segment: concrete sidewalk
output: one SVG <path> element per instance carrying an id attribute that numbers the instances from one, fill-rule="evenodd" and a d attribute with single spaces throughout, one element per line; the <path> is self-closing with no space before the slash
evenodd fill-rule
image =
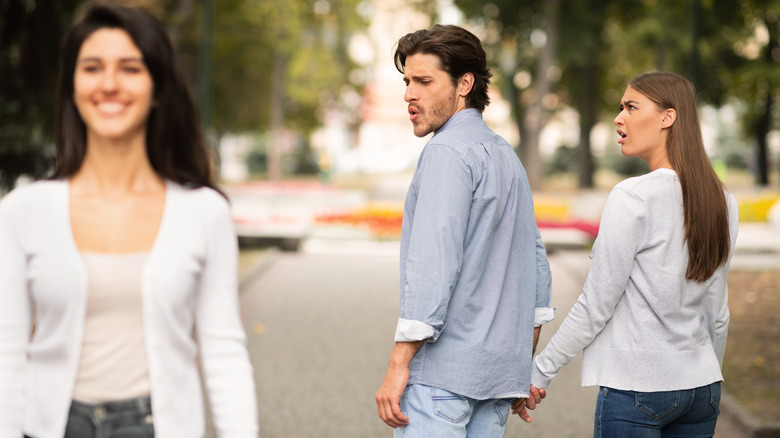
<path id="1" fill-rule="evenodd" d="M 746 222 L 740 224 L 736 245 L 732 259 L 731 270 L 757 270 L 780 269 L 780 227 L 770 223 Z"/>
<path id="2" fill-rule="evenodd" d="M 249 345 L 253 358 L 258 360 L 258 388 L 260 392 L 264 437 L 390 436 L 390 431 L 376 418 L 371 406 L 373 394 L 384 370 L 387 352 L 378 347 L 386 344 L 397 310 L 397 249 L 387 242 L 376 245 L 344 245 L 337 242 L 313 242 L 302 247 L 302 253 L 293 254 L 270 250 L 263 254 L 242 274 L 241 289 L 242 312 L 250 331 Z M 546 401 L 532 415 L 535 421 L 528 425 L 514 417 L 508 424 L 506 437 L 535 436 L 561 438 L 591 436 L 597 388 L 580 386 L 580 355 L 555 378 Z M 311 345 L 299 343 L 315 334 L 292 341 L 287 335 L 298 332 L 292 327 L 277 331 L 273 326 L 301 314 L 319 315 L 320 307 L 314 297 L 323 295 L 349 304 L 345 308 L 360 306 L 369 313 L 361 335 L 360 344 L 371 350 L 365 358 L 372 366 L 356 371 L 345 358 L 363 356 L 349 344 L 338 343 L 331 345 L 321 339 Z M 554 287 L 553 304 L 557 309 L 557 318 L 543 329 L 539 347 L 543 348 L 563 320 L 579 294 L 590 264 L 587 250 L 559 250 L 550 255 Z M 755 433 L 767 430 L 767 426 L 758 422 L 727 394 L 722 399 L 722 412 L 715 438 L 747 438 L 773 436 Z M 317 382 L 330 397 L 316 403 L 322 415 L 296 427 L 291 421 L 278 420 L 295 418 L 300 409 L 300 399 L 290 396 L 291 389 L 301 386 L 300 381 Z M 341 332 L 340 322 L 350 323 L 355 318 L 339 306 L 328 306 L 328 322 L 314 325 Z M 319 367 L 308 367 L 314 375 L 287 372 L 299 360 L 297 350 L 306 352 L 307 362 L 318 363 Z M 322 270 L 317 276 L 307 272 L 291 275 L 299 270 L 296 260 L 309 260 L 307 268 Z M 309 276 L 317 284 L 316 288 L 295 286 Z M 258 320 L 271 330 L 267 335 L 257 336 Z M 370 275 L 358 264 L 373 259 Z M 300 303 L 303 307 L 279 308 L 281 302 Z M 268 334 L 279 331 L 280 337 L 268 345 Z M 331 378 L 317 374 L 327 363 Z M 350 385 L 339 384 L 345 379 L 350 379 Z M 348 378 L 341 370 L 350 370 Z M 324 261 L 328 266 L 317 268 Z M 304 303 L 312 303 L 310 310 Z"/>
<path id="3" fill-rule="evenodd" d="M 529 434 L 553 437 L 573 437 L 590 436 L 596 389 L 580 387 L 578 358 L 564 369 L 551 386 L 550 396 L 533 416 L 535 420 L 531 425 L 514 420 L 509 423 L 506 436 L 525 436 Z M 577 229 L 549 228 L 541 230 L 544 243 L 553 251 L 550 256 L 555 291 L 554 304 L 558 309 L 556 320 L 542 331 L 541 349 L 564 318 L 580 291 L 589 267 L 588 249 L 593 239 Z M 752 271 L 780 269 L 780 226 L 770 223 L 746 222 L 741 224 L 731 264 L 731 270 Z M 735 398 L 725 392 L 721 405 L 722 412 L 715 438 L 737 438 L 780 437 L 780 426 L 763 424 L 740 405 Z M 370 243 L 310 239 L 302 245 L 302 252 L 310 254 L 322 254 L 337 258 L 372 253 L 377 260 L 389 257 L 385 263 L 396 263 L 397 242 L 380 242 L 375 245 Z M 267 308 L 267 295 L 251 291 L 257 288 L 258 280 L 267 289 L 268 283 L 262 278 L 276 258 L 288 256 L 271 250 L 255 268 L 247 271 L 242 278 L 242 301 L 250 309 L 266 308 L 267 312 L 274 313 L 273 309 Z M 570 212 L 586 219 L 598 221 L 607 193 L 586 193 L 581 196 L 573 196 L 568 200 Z M 370 194 L 371 199 L 397 199 L 402 191 L 389 193 L 385 188 Z M 281 410 L 280 415 L 294 417 L 283 400 L 276 400 L 271 410 Z M 382 306 L 396 308 L 397 293 L 394 289 L 386 292 L 391 298 L 384 297 Z M 366 413 L 368 424 L 354 426 L 362 431 L 374 430 L 376 420 L 371 413 Z M 364 388 L 353 388 L 361 394 L 351 394 L 357 397 L 369 398 L 377 388 L 369 385 Z M 365 376 L 375 386 L 382 376 Z M 349 352 L 323 352 L 325 359 L 331 355 L 350 353 Z M 270 436 L 286 436 L 273 433 L 274 424 L 268 424 Z M 361 423 L 364 419 L 351 417 L 342 420 Z M 381 374 L 383 363 L 379 363 L 374 374 Z M 370 334 L 379 340 L 386 338 L 384 334 Z M 362 278 L 363 274 L 355 272 L 348 277 Z M 380 362 L 385 361 L 386 352 L 382 352 Z M 562 197 L 556 196 L 554 202 L 563 202 Z M 304 434 L 299 436 L 317 436 L 313 430 L 310 435 Z M 295 403 L 291 402 L 289 409 L 295 409 Z M 275 363 L 276 357 L 265 358 Z M 333 426 L 325 424 L 321 431 Z M 334 290 L 341 290 L 341 286 L 335 285 Z M 318 436 L 331 436 L 327 432 Z M 268 347 L 256 345 L 261 350 Z M 281 370 L 284 364 L 277 364 Z M 353 436 L 347 433 L 340 436 Z M 274 382 L 283 386 L 283 382 Z"/>

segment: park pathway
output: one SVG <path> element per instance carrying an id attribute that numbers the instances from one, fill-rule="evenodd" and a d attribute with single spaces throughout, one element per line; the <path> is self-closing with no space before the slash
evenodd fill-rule
<path id="1" fill-rule="evenodd" d="M 383 379 L 398 311 L 398 287 L 399 281 L 397 248 L 393 244 L 363 247 L 346 244 L 313 244 L 296 253 L 272 252 L 243 276 L 241 294 L 243 315 L 247 328 L 249 349 L 254 366 L 259 398 L 259 415 L 263 438 L 391 437 L 393 432 L 376 416 L 374 394 Z M 526 437 L 573 438 L 591 437 L 596 388 L 581 388 L 580 383 L 580 356 L 552 382 L 549 395 L 533 414 L 534 422 L 526 425 L 515 416 L 509 420 L 506 437 Z M 550 257 L 557 319 L 543 328 L 539 348 L 545 345 L 576 299 L 587 272 L 589 261 L 587 251 L 555 251 Z M 738 436 L 723 432 L 717 438 Z"/>

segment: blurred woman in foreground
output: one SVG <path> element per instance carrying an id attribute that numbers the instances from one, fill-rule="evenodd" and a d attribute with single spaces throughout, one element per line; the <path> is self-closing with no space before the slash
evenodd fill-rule
<path id="1" fill-rule="evenodd" d="M 57 159 L 53 178 L 21 187 L 6 196 L 0 204 L 0 284 L 2 288 L 0 326 L 0 436 L 45 438 L 78 437 L 203 437 L 205 427 L 201 371 L 217 433 L 223 437 L 256 437 L 258 433 L 255 388 L 238 307 L 237 280 L 237 245 L 227 201 L 213 182 L 209 156 L 192 98 L 177 65 L 171 43 L 159 21 L 138 8 L 94 4 L 63 40 L 55 129 Z"/>

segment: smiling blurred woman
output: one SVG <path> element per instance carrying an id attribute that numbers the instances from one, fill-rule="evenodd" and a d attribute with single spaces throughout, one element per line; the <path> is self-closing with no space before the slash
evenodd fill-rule
<path id="1" fill-rule="evenodd" d="M 258 435 L 255 389 L 238 308 L 237 285 L 237 245 L 227 202 L 213 182 L 211 163 L 190 93 L 175 61 L 172 46 L 161 24 L 146 12 L 132 7 L 94 4 L 63 40 L 55 129 L 56 161 L 53 178 L 18 188 L 0 202 L 0 283 L 3 289 L 0 318 L 0 436 L 58 437 L 201 437 L 205 428 L 201 371 L 217 433 L 224 437 L 254 437 Z"/>
<path id="2" fill-rule="evenodd" d="M 642 158 L 649 166 L 650 173 L 623 181 L 612 190 L 603 211 L 599 233 L 592 250 L 592 263 L 581 295 L 555 335 L 534 362 L 531 383 L 538 388 L 545 388 L 564 365 L 583 349 L 582 385 L 600 385 L 595 415 L 594 438 L 651 437 L 713 437 L 719 411 L 721 372 L 729 319 L 727 300 L 727 272 L 738 229 L 737 201 L 725 191 L 705 152 L 692 83 L 672 73 L 647 73 L 630 81 L 620 104 L 620 112 L 614 120 L 623 155 Z"/>

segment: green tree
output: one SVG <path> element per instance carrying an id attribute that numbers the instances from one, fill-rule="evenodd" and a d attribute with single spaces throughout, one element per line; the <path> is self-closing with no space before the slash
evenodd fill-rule
<path id="1" fill-rule="evenodd" d="M 755 180 L 758 185 L 765 186 L 769 184 L 770 162 L 768 140 L 770 131 L 780 129 L 780 112 L 777 108 L 780 104 L 780 0 L 745 0 L 740 4 L 737 26 L 729 31 L 734 34 L 732 47 L 738 58 L 729 69 L 724 69 L 723 74 L 731 83 L 727 93 L 730 97 L 743 100 L 742 122 L 744 133 L 753 140 L 755 147 Z M 777 171 L 780 172 L 780 162 Z"/>
<path id="2" fill-rule="evenodd" d="M 290 132 L 297 132 L 298 144 L 309 144 L 304 140 L 321 122 L 322 108 L 339 101 L 344 90 L 359 88 L 359 84 L 350 84 L 349 73 L 354 66 L 345 49 L 353 32 L 366 26 L 357 12 L 359 0 L 225 0 L 215 4 L 213 58 L 214 62 L 212 111 L 213 117 L 212 127 L 217 136 L 227 132 L 269 132 L 266 148 L 269 178 L 278 180 L 281 176 L 282 145 L 289 143 Z"/>
<path id="3" fill-rule="evenodd" d="M 609 65 L 609 59 L 605 56 L 608 51 L 608 46 L 603 36 L 609 4 L 598 0 L 564 0 L 564 5 L 562 9 L 559 42 L 560 64 L 563 75 L 559 84 L 561 90 L 567 97 L 567 102 L 575 108 L 579 115 L 578 174 L 579 188 L 593 188 L 594 161 L 591 151 L 591 132 L 598 122 L 604 106 L 603 96 L 604 68 Z"/>
<path id="4" fill-rule="evenodd" d="M 768 153 L 767 140 L 770 130 L 778 128 L 778 113 L 773 109 L 780 96 L 780 49 L 778 45 L 780 0 L 742 0 L 738 2 L 721 0 L 690 0 L 686 2 L 644 0 L 626 2 L 613 10 L 614 22 L 608 26 L 614 82 L 621 77 L 627 79 L 640 72 L 651 70 L 669 70 L 685 75 L 696 85 L 700 100 L 704 103 L 720 106 L 731 101 L 741 102 L 744 135 L 754 140 L 756 161 L 756 182 L 761 185 L 768 185 Z"/>
<path id="5" fill-rule="evenodd" d="M 274 174 L 278 177 L 282 157 L 275 147 L 292 132 L 297 133 L 297 144 L 307 145 L 305 138 L 319 125 L 323 106 L 338 104 L 344 93 L 360 91 L 360 84 L 350 84 L 349 74 L 353 66 L 345 50 L 351 34 L 366 26 L 356 9 L 361 0 L 136 0 L 137 4 L 147 7 L 166 24 L 178 53 L 179 60 L 195 91 L 205 78 L 210 78 L 210 100 L 208 113 L 212 115 L 205 128 L 218 138 L 226 132 L 272 132 L 269 150 Z M 72 23 L 76 10 L 84 0 L 0 0 L 0 107 L 0 191 L 9 189 L 20 175 L 26 174 L 38 179 L 50 169 L 53 152 L 52 144 L 54 88 L 56 81 L 59 42 L 64 31 Z M 210 42 L 212 65 L 209 75 L 204 75 L 200 67 L 201 44 Z M 210 8 L 213 31 L 209 40 L 204 32 L 201 20 L 204 5 Z"/>
<path id="6" fill-rule="evenodd" d="M 539 188 L 542 178 L 539 151 L 539 135 L 542 128 L 552 114 L 564 103 L 573 106 L 579 114 L 580 135 L 578 159 L 579 186 L 593 187 L 593 163 L 590 144 L 590 135 L 602 108 L 603 75 L 602 70 L 608 48 L 602 36 L 607 18 L 608 2 L 589 0 L 555 0 L 519 3 L 510 1 L 490 2 L 474 0 L 458 0 L 458 4 L 469 18 L 485 21 L 487 27 L 500 34 L 500 50 L 503 56 L 498 56 L 504 94 L 510 98 L 521 136 L 520 155 L 526 166 L 532 187 Z"/>
<path id="7" fill-rule="evenodd" d="M 512 0 L 497 0 L 489 2 L 484 0 L 454 0 L 456 4 L 468 19 L 485 29 L 484 44 L 495 75 L 494 81 L 507 98 L 520 133 L 520 144 L 517 151 L 524 164 L 532 189 L 542 185 L 542 167 L 538 148 L 541 130 L 553 111 L 548 99 L 560 75 L 557 60 L 559 17 L 562 0 L 533 1 L 519 2 Z"/>
<path id="8" fill-rule="evenodd" d="M 32 178 L 41 178 L 49 172 L 53 157 L 52 143 L 53 135 L 53 111 L 60 38 L 71 21 L 79 2 L 71 0 L 53 1 L 39 1 L 5 0 L 0 2 L 0 83 L 0 193 L 12 189 L 19 176 L 26 175 Z"/>
<path id="9" fill-rule="evenodd" d="M 628 79 L 640 73 L 655 70 L 673 71 L 687 76 L 697 86 L 702 102 L 720 106 L 730 96 L 748 101 L 744 122 L 747 131 L 755 136 L 759 168 L 759 182 L 765 181 L 761 166 L 766 167 L 766 139 L 769 131 L 777 125 L 777 111 L 771 111 L 778 99 L 778 83 L 780 51 L 778 47 L 778 0 L 743 0 L 739 2 L 719 0 L 633 0 L 607 2 L 563 0 L 521 3 L 508 1 L 456 0 L 457 4 L 472 21 L 483 26 L 489 35 L 498 35 L 493 40 L 493 54 L 504 93 L 510 99 L 521 134 L 520 154 L 529 170 L 532 183 L 538 182 L 532 172 L 538 157 L 538 132 L 555 109 L 543 101 L 553 93 L 557 96 L 549 101 L 573 106 L 580 116 L 579 181 L 581 187 L 592 187 L 593 164 L 590 151 L 590 132 L 601 116 L 613 116 Z M 549 79 L 556 70 L 560 72 L 558 81 Z M 541 34 L 547 42 L 542 45 L 535 44 Z"/>

